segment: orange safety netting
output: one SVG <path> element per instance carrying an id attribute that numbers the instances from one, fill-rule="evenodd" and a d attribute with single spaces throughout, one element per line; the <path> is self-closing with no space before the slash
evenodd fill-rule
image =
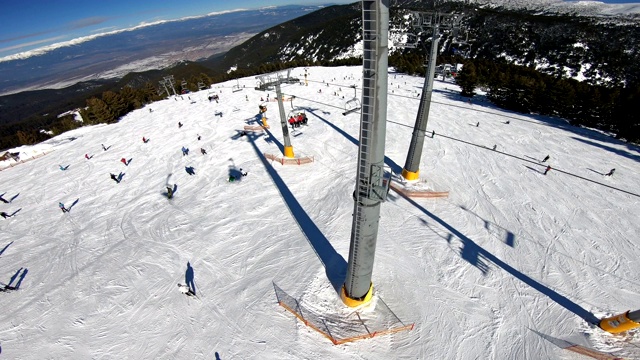
<path id="1" fill-rule="evenodd" d="M 271 154 L 264 153 L 264 156 L 268 159 L 275 161 L 283 165 L 300 165 L 310 163 L 314 162 L 314 158 L 312 157 L 290 158 L 286 158 Z"/>
<path id="2" fill-rule="evenodd" d="M 306 325 L 324 336 L 337 345 L 358 340 L 372 338 L 377 336 L 390 334 L 413 329 L 414 324 L 404 324 L 379 297 L 376 302 L 374 311 L 361 312 L 355 311 L 348 315 L 324 314 L 309 304 L 304 304 L 287 294 L 274 283 L 275 292 L 279 304 L 298 318 Z"/>
<path id="3" fill-rule="evenodd" d="M 441 191 L 419 190 L 410 190 L 400 186 L 395 185 L 393 182 L 390 184 L 390 188 L 401 195 L 408 197 L 427 198 L 437 198 L 448 197 L 449 193 L 448 191 Z"/>

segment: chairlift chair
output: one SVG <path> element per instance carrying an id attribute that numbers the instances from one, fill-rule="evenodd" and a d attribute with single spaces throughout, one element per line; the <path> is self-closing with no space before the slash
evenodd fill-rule
<path id="1" fill-rule="evenodd" d="M 345 116 L 352 113 L 360 110 L 361 108 L 361 103 L 359 99 L 357 98 L 357 94 L 356 85 L 351 85 L 350 87 L 354 89 L 354 97 L 346 102 L 344 106 L 345 110 L 342 114 Z"/>

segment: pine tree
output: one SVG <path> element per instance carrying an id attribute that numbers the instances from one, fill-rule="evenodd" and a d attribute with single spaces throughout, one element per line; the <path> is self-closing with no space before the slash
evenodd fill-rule
<path id="1" fill-rule="evenodd" d="M 461 71 L 456 78 L 456 82 L 461 88 L 461 95 L 464 96 L 473 97 L 475 89 L 478 84 L 478 77 L 476 73 L 476 69 L 475 65 L 471 62 L 466 62 Z"/>

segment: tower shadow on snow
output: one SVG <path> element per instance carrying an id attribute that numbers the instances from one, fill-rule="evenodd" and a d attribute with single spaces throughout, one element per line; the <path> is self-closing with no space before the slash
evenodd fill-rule
<path id="1" fill-rule="evenodd" d="M 358 147 L 359 144 L 359 140 L 353 137 L 329 121 L 322 117 L 316 114 L 317 109 L 307 108 L 303 108 L 306 112 L 311 114 L 328 125 L 336 131 L 342 135 L 348 140 Z M 402 173 L 402 167 L 389 158 L 385 155 L 384 159 L 384 163 L 389 166 L 394 174 L 398 174 Z"/>
<path id="2" fill-rule="evenodd" d="M 451 244 L 455 235 L 462 243 L 459 255 L 465 260 L 483 272 L 483 274 L 487 274 L 489 270 L 489 262 L 500 268 L 506 271 L 514 277 L 541 293 L 545 295 L 558 304 L 591 324 L 596 324 L 600 321 L 596 316 L 561 294 L 514 268 L 494 255 L 478 245 L 469 238 L 440 218 L 426 209 L 409 197 L 400 194 L 403 198 L 416 208 L 421 211 L 434 222 L 449 232 L 449 235 L 445 239 Z M 429 220 L 421 219 L 424 224 L 429 226 Z"/>
<path id="3" fill-rule="evenodd" d="M 249 142 L 253 147 L 256 154 L 263 164 L 264 167 L 281 194 L 292 216 L 298 225 L 320 261 L 325 268 L 325 273 L 335 291 L 339 294 L 345 278 L 347 270 L 347 263 L 343 257 L 337 253 L 329 241 L 315 224 L 289 189 L 284 181 L 271 165 L 269 160 L 267 159 L 256 145 L 255 142 L 262 134 L 256 135 L 248 134 Z"/>

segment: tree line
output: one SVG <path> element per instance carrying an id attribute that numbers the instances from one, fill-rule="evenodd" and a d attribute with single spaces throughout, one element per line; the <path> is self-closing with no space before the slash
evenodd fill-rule
<path id="1" fill-rule="evenodd" d="M 21 146 L 36 144 L 63 133 L 86 125 L 105 124 L 115 123 L 123 116 L 134 110 L 139 109 L 152 102 L 164 99 L 167 95 L 163 93 L 149 81 L 137 87 L 127 85 L 122 87 L 118 90 L 113 89 L 104 91 L 98 96 L 92 96 L 85 100 L 85 106 L 79 110 L 83 121 L 77 121 L 72 114 L 59 117 L 53 113 L 46 116 L 35 116 L 23 121 L 16 123 L 0 125 L 0 149 L 4 150 Z M 294 67 L 309 66 L 333 66 L 360 65 L 363 60 L 356 58 L 332 61 L 311 61 L 297 60 L 289 62 L 267 63 L 252 68 L 240 69 L 227 73 L 206 72 L 192 73 L 183 66 L 171 71 L 177 79 L 188 79 L 186 87 L 189 91 L 199 91 L 199 85 L 203 85 L 208 88 L 213 84 L 239 78 L 282 70 Z M 181 90 L 179 83 L 175 85 L 177 92 Z M 134 83 L 132 79 L 124 79 L 125 82 Z M 196 72 L 203 69 L 195 66 Z"/>
<path id="2" fill-rule="evenodd" d="M 531 67 L 519 66 L 497 60 L 479 59 L 466 59 L 444 56 L 438 58 L 438 63 L 463 63 L 462 71 L 457 76 L 455 81 L 461 88 L 461 96 L 473 97 L 477 89 L 482 89 L 492 103 L 502 108 L 523 113 L 555 116 L 568 120 L 571 125 L 589 127 L 613 133 L 617 138 L 636 143 L 640 142 L 640 119 L 632 108 L 636 101 L 640 101 L 640 83 L 628 83 L 623 86 L 612 86 L 596 85 L 557 75 L 544 74 Z M 421 75 L 425 74 L 424 57 L 414 53 L 391 55 L 389 61 L 398 71 Z"/>

